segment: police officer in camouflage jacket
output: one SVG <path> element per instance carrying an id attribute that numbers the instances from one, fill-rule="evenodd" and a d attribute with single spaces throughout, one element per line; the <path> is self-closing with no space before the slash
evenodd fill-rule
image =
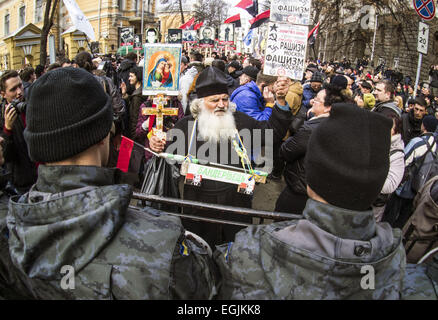
<path id="1" fill-rule="evenodd" d="M 234 242 L 217 247 L 214 256 L 221 270 L 222 284 L 218 294 L 220 299 L 365 299 L 436 298 L 433 285 L 438 288 L 422 270 L 410 271 L 406 280 L 406 260 L 401 231 L 390 227 L 387 223 L 376 223 L 370 206 L 378 195 L 385 181 L 389 167 L 389 153 L 392 122 L 381 115 L 363 110 L 354 105 L 336 104 L 332 107 L 330 117 L 312 132 L 306 157 L 306 177 L 309 199 L 303 213 L 304 219 L 276 223 L 265 226 L 252 226 L 237 233 Z"/>
<path id="2" fill-rule="evenodd" d="M 28 106 L 28 124 L 24 134 L 32 160 L 46 164 L 39 166 L 37 182 L 25 196 L 11 199 L 7 220 L 7 230 L 2 229 L 1 240 L 8 239 L 10 256 L 0 255 L 0 295 L 4 298 L 20 296 L 41 299 L 210 299 L 215 293 L 215 281 L 211 258 L 206 249 L 194 238 L 186 235 L 179 218 L 148 208 L 142 210 L 129 207 L 132 191 L 130 186 L 117 184 L 117 170 L 104 168 L 108 160 L 109 146 L 109 135 L 113 118 L 111 101 L 93 75 L 81 69 L 59 68 L 47 73 L 36 82 L 31 91 Z"/>

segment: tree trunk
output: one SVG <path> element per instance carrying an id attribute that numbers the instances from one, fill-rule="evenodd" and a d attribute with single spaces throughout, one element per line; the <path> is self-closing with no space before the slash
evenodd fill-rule
<path id="1" fill-rule="evenodd" d="M 184 24 L 185 22 L 184 17 L 182 4 L 182 0 L 179 0 L 179 6 L 181 15 L 181 19 L 182 23 L 180 24 Z"/>
<path id="2" fill-rule="evenodd" d="M 47 41 L 50 30 L 53 25 L 54 15 L 56 11 L 57 3 L 58 5 L 59 0 L 46 0 L 46 5 L 45 10 L 43 27 L 42 29 L 40 43 L 40 64 L 44 66 L 46 65 L 47 57 Z"/>

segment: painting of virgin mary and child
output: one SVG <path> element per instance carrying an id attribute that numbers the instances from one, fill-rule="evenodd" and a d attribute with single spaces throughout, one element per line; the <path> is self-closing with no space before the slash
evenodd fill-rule
<path id="1" fill-rule="evenodd" d="M 143 89 L 143 95 L 154 95 L 159 94 L 174 95 L 178 95 L 181 53 L 181 45 L 169 44 L 165 45 L 161 44 L 145 44 L 145 57 Z"/>

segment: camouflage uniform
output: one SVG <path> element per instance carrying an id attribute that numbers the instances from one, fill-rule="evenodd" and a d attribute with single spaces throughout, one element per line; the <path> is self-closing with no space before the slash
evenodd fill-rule
<path id="1" fill-rule="evenodd" d="M 206 250 L 193 239 L 186 237 L 180 219 L 150 208 L 143 210 L 128 208 L 132 191 L 129 185 L 114 185 L 116 170 L 95 167 L 77 166 L 40 166 L 38 180 L 29 193 L 18 199 L 11 199 L 7 220 L 10 256 L 16 268 L 14 272 L 26 285 L 33 297 L 41 299 L 210 299 L 215 293 L 213 263 Z M 60 271 L 65 264 L 74 267 L 74 289 L 62 290 L 61 281 L 65 274 Z"/>
<path id="2" fill-rule="evenodd" d="M 386 223 L 376 224 L 372 211 L 361 212 L 348 210 L 325 204 L 309 199 L 303 214 L 305 219 L 281 222 L 263 226 L 253 226 L 241 231 L 236 235 L 235 242 L 227 245 L 218 246 L 214 256 L 221 270 L 223 282 L 219 292 L 219 298 L 224 299 L 399 299 L 402 287 L 402 282 L 405 271 L 405 253 L 402 243 L 401 230 L 393 229 Z M 375 280 L 375 289 L 362 289 L 361 280 L 366 285 L 372 283 L 363 277 L 371 274 L 366 269 L 361 273 L 362 267 L 369 265 L 374 268 Z"/>
<path id="3" fill-rule="evenodd" d="M 438 254 L 436 254 L 429 262 L 421 264 L 407 264 L 402 294 L 402 299 L 407 300 L 438 300 Z"/>
<path id="4" fill-rule="evenodd" d="M 29 294 L 25 285 L 18 276 L 16 272 L 12 272 L 9 270 L 15 270 L 9 254 L 8 237 L 6 222 L 6 218 L 8 210 L 8 196 L 4 193 L 0 191 L 1 196 L 0 197 L 0 300 L 5 299 L 28 299 L 32 298 Z"/>

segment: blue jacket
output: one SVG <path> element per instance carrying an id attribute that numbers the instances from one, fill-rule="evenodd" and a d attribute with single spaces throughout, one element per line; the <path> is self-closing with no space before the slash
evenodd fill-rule
<path id="1" fill-rule="evenodd" d="M 231 101 L 237 104 L 237 111 L 243 112 L 256 120 L 260 121 L 264 121 L 269 119 L 272 113 L 272 108 L 265 108 L 264 101 L 262 94 L 254 81 L 252 81 L 242 86 L 241 86 L 234 90 L 231 96 Z"/>
<path id="2" fill-rule="evenodd" d="M 303 85 L 303 91 L 302 106 L 306 108 L 306 110 L 309 110 L 311 108 L 310 101 L 310 100 L 315 98 L 317 94 L 318 93 L 314 91 L 310 85 L 310 83 Z"/>

